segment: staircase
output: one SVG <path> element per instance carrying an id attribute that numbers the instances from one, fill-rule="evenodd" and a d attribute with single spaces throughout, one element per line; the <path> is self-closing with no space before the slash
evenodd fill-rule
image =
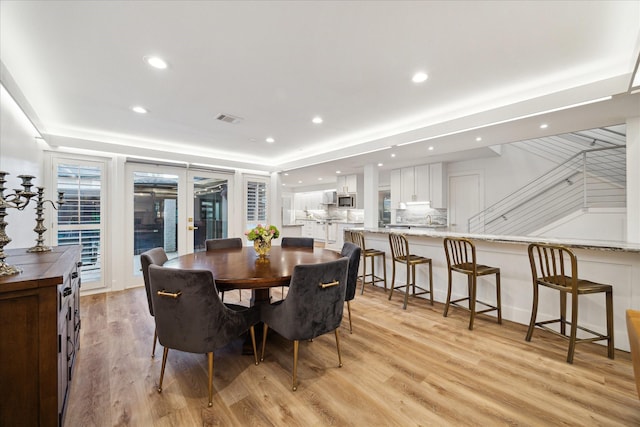
<path id="1" fill-rule="evenodd" d="M 595 148 L 580 151 L 545 174 L 469 219 L 469 230 L 472 233 L 502 235 L 526 235 L 577 210 L 595 207 L 626 207 L 626 146 L 613 145 L 609 147 Z"/>

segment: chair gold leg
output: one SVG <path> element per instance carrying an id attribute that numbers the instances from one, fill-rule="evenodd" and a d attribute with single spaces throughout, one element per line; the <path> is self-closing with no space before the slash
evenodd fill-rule
<path id="1" fill-rule="evenodd" d="M 363 295 L 365 286 L 366 276 L 366 256 L 364 256 L 363 259 L 363 264 L 362 262 L 363 267 L 362 280 L 361 295 Z"/>
<path id="2" fill-rule="evenodd" d="M 395 267 L 395 261 L 396 260 L 392 261 L 392 280 L 391 284 L 390 289 L 388 300 L 391 300 L 393 293 L 395 285 L 396 268 Z"/>
<path id="3" fill-rule="evenodd" d="M 447 317 L 450 304 L 452 289 L 452 274 L 450 269 L 448 272 L 448 287 L 446 301 L 444 311 L 442 316 Z"/>
<path id="4" fill-rule="evenodd" d="M 255 334 L 255 329 L 253 325 L 249 328 L 252 343 L 253 351 L 254 355 L 255 365 L 258 365 L 259 364 L 258 360 L 256 343 Z"/>
<path id="5" fill-rule="evenodd" d="M 157 329 L 158 328 L 154 329 L 154 333 L 153 344 L 152 353 L 151 357 L 153 358 L 155 357 L 155 353 L 157 338 Z"/>
<path id="6" fill-rule="evenodd" d="M 470 285 L 469 303 L 470 313 L 470 320 L 468 329 L 473 331 L 473 327 L 476 311 L 476 302 L 477 286 L 477 282 L 476 277 L 468 276 Z"/>
<path id="7" fill-rule="evenodd" d="M 352 325 L 351 314 L 350 305 L 350 301 L 347 301 L 348 314 L 349 320 L 349 330 L 352 335 Z"/>
<path id="8" fill-rule="evenodd" d="M 430 299 L 430 303 L 433 307 L 434 300 L 433 299 L 433 278 L 432 267 L 432 263 L 431 259 L 428 263 L 429 269 L 429 287 L 430 291 L 429 292 Z"/>
<path id="9" fill-rule="evenodd" d="M 299 342 L 298 340 L 294 340 L 293 345 L 294 343 L 293 366 L 292 386 L 292 390 L 295 391 L 297 390 L 297 366 L 298 360 Z"/>
<path id="10" fill-rule="evenodd" d="M 404 300 L 403 304 L 403 308 L 405 311 L 408 303 L 408 298 L 411 285 L 411 269 L 408 263 L 407 262 L 406 277 L 406 282 Z"/>
<path id="11" fill-rule="evenodd" d="M 261 353 L 260 361 L 262 361 L 264 360 L 264 356 L 266 344 L 267 334 L 268 329 L 268 325 L 265 323 L 264 322 L 263 333 L 263 339 Z"/>
<path id="12" fill-rule="evenodd" d="M 166 346 L 164 349 L 163 356 L 161 371 L 161 373 L 159 381 L 158 390 L 157 388 L 158 393 L 162 393 L 162 386 L 165 369 L 168 351 L 169 350 Z"/>
<path id="13" fill-rule="evenodd" d="M 533 301 L 532 306 L 531 317 L 528 330 L 525 339 L 527 341 L 531 341 L 533 332 L 535 326 L 537 314 L 538 304 L 538 286 L 535 282 L 533 289 L 534 290 L 533 295 Z"/>
<path id="14" fill-rule="evenodd" d="M 567 362 L 572 364 L 574 356 L 577 336 L 578 307 L 578 298 L 574 295 L 572 298 L 572 309 L 571 318 L 570 333 L 568 354 L 567 358 Z"/>
<path id="15" fill-rule="evenodd" d="M 605 296 L 606 300 L 606 308 L 607 328 L 607 332 L 608 338 L 607 342 L 608 346 L 608 356 L 610 359 L 614 359 L 615 350 L 614 347 L 614 340 L 613 317 L 613 305 L 612 292 L 606 292 Z"/>
<path id="16" fill-rule="evenodd" d="M 337 366 L 341 367 L 343 366 L 341 358 L 340 346 L 339 342 L 339 338 L 338 329 L 337 329 L 333 332 L 335 332 L 336 342 L 338 357 L 339 361 L 339 365 Z"/>
<path id="17" fill-rule="evenodd" d="M 386 269 L 386 257 L 384 253 L 382 254 L 383 264 L 383 273 L 384 285 L 385 293 L 387 290 L 387 283 L 386 276 L 387 278 Z"/>
<path id="18" fill-rule="evenodd" d="M 500 272 L 499 272 L 497 273 L 496 274 L 496 289 L 497 305 L 496 303 L 498 318 L 498 323 L 502 325 L 502 321 L 501 300 L 501 293 L 500 276 Z"/>
<path id="19" fill-rule="evenodd" d="M 209 398 L 208 407 L 212 407 L 213 384 L 214 362 L 214 352 L 210 352 L 206 355 L 208 355 L 208 382 Z"/>

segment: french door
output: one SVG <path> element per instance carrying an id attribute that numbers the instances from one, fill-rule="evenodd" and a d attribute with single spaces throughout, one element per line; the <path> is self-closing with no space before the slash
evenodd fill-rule
<path id="1" fill-rule="evenodd" d="M 187 204 L 187 245 L 191 252 L 205 251 L 205 240 L 210 239 L 228 237 L 229 227 L 229 213 L 232 205 L 230 201 L 233 196 L 233 181 L 230 175 L 225 175 L 202 171 L 188 171 L 188 198 L 194 202 Z"/>
<path id="2" fill-rule="evenodd" d="M 128 244 L 128 287 L 139 286 L 142 282 L 140 254 L 152 248 L 162 247 L 170 259 L 183 254 L 204 250 L 206 239 L 228 237 L 230 201 L 233 194 L 233 176 L 206 171 L 196 171 L 178 167 L 132 163 L 127 163 L 126 170 L 128 199 L 126 217 Z"/>

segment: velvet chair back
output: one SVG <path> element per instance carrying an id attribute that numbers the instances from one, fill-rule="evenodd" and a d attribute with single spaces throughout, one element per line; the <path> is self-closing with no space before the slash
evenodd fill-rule
<path id="1" fill-rule="evenodd" d="M 149 275 L 149 265 L 158 265 L 162 266 L 168 259 L 166 253 L 162 247 L 158 247 L 148 250 L 141 254 L 140 258 L 145 287 L 148 303 L 148 305 L 151 316 L 154 316 L 154 313 L 150 288 Z"/>
<path id="2" fill-rule="evenodd" d="M 344 257 L 337 260 L 319 264 L 299 265 L 294 267 L 287 296 L 281 303 L 262 307 L 262 320 L 286 339 L 293 340 L 307 340 L 335 330 L 339 327 L 342 319 L 347 281 L 348 258 Z M 338 285 L 326 287 L 321 286 L 338 281 Z"/>
<path id="3" fill-rule="evenodd" d="M 281 243 L 281 247 L 293 247 L 314 248 L 314 239 L 306 237 L 283 237 Z"/>
<path id="4" fill-rule="evenodd" d="M 349 258 L 349 264 L 348 268 L 346 292 L 345 297 L 345 301 L 350 301 L 354 299 L 356 290 L 359 266 L 361 255 L 361 248 L 357 245 L 353 243 L 345 242 L 341 251 L 341 256 Z"/>
<path id="5" fill-rule="evenodd" d="M 236 248 L 243 248 L 243 242 L 241 238 L 237 237 L 235 238 L 231 238 L 209 239 L 205 240 L 206 251 L 217 249 Z"/>
<path id="6" fill-rule="evenodd" d="M 149 272 L 158 338 L 161 344 L 166 347 L 193 353 L 207 353 L 225 345 L 248 329 L 259 320 L 259 312 L 253 308 L 240 307 L 244 312 L 238 312 L 227 307 L 219 298 L 211 271 L 197 270 L 175 269 L 151 265 Z"/>

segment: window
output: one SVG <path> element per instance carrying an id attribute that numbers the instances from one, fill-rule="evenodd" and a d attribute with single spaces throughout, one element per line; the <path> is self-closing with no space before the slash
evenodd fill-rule
<path id="1" fill-rule="evenodd" d="M 83 285 L 91 283 L 99 285 L 94 287 L 103 286 L 102 260 L 104 209 L 101 196 L 103 192 L 103 164 L 94 162 L 76 162 L 61 159 L 57 164 L 56 170 L 57 184 L 57 191 L 64 191 L 64 204 L 58 209 L 57 224 L 57 237 L 58 245 L 82 245 L 81 262 L 82 260 L 81 277 Z"/>
<path id="2" fill-rule="evenodd" d="M 265 223 L 268 217 L 267 212 L 267 183 L 255 180 L 247 180 L 246 194 L 247 200 L 246 212 L 247 214 L 247 223 Z"/>

